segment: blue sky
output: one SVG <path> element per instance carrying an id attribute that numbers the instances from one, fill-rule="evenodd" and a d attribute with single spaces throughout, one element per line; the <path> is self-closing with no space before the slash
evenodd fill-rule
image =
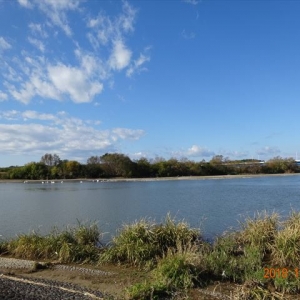
<path id="1" fill-rule="evenodd" d="M 297 129 L 299 112 L 300 80 L 300 1 L 255 1 L 201 0 L 130 1 L 28 0 L 0 0 L 0 166 L 21 165 L 31 161 L 38 161 L 46 153 L 56 153 L 63 159 L 74 159 L 84 163 L 90 156 L 113 152 L 125 153 L 133 159 L 163 157 L 187 158 L 193 160 L 210 160 L 213 155 L 222 155 L 231 159 L 253 158 L 268 159 L 276 156 L 295 157 L 300 148 Z"/>

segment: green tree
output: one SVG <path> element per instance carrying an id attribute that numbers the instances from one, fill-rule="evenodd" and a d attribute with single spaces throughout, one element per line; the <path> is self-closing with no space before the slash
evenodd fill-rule
<path id="1" fill-rule="evenodd" d="M 84 169 L 85 169 L 85 174 L 87 178 L 98 178 L 103 176 L 103 171 L 101 165 L 101 157 L 99 156 L 92 156 L 87 160 L 87 164 Z"/>
<path id="2" fill-rule="evenodd" d="M 136 176 L 139 177 L 151 177 L 153 175 L 152 172 L 152 168 L 150 162 L 145 158 L 140 158 L 140 159 L 136 161 Z"/>
<path id="3" fill-rule="evenodd" d="M 87 159 L 87 164 L 92 164 L 90 165 L 96 164 L 100 164 L 101 162 L 101 157 L 99 156 L 91 156 L 91 157 Z"/>
<path id="4" fill-rule="evenodd" d="M 61 161 L 58 155 L 56 154 L 52 154 L 46 153 L 46 154 L 42 156 L 40 162 L 44 163 L 46 166 L 50 166 L 50 167 L 59 165 L 59 164 Z"/>
<path id="5" fill-rule="evenodd" d="M 67 179 L 68 178 L 78 178 L 81 172 L 81 164 L 79 162 L 75 161 L 66 161 L 64 164 L 64 173 Z"/>
<path id="6" fill-rule="evenodd" d="M 13 168 L 8 171 L 8 175 L 10 179 L 27 179 L 25 172 L 25 168 L 23 167 L 16 167 L 14 168 Z"/>
<path id="7" fill-rule="evenodd" d="M 223 156 L 224 155 L 216 155 L 214 156 L 213 156 L 209 163 L 212 165 L 221 165 L 223 164 L 225 160 Z"/>
<path id="8" fill-rule="evenodd" d="M 297 169 L 298 169 L 294 159 L 292 158 L 283 158 L 279 156 L 277 156 L 267 161 L 266 164 L 265 169 L 267 169 L 267 172 L 270 173 L 293 173 L 297 171 Z"/>
<path id="9" fill-rule="evenodd" d="M 104 176 L 111 177 L 132 177 L 133 173 L 134 173 L 135 165 L 127 155 L 117 153 L 111 154 L 107 153 L 102 156 L 101 157 L 101 166 L 103 170 L 104 174 Z"/>
<path id="10" fill-rule="evenodd" d="M 31 162 L 21 167 L 14 168 L 9 171 L 9 177 L 12 179 L 33 179 L 31 180 L 43 179 L 47 177 L 48 171 L 47 167 L 42 163 Z"/>

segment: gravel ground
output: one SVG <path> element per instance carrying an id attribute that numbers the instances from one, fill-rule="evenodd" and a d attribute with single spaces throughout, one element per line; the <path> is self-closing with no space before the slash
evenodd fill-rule
<path id="1" fill-rule="evenodd" d="M 36 263 L 35 261 L 23 260 L 22 259 L 6 258 L 0 257 L 0 269 L 3 268 L 8 269 L 6 268 L 13 269 L 33 269 Z"/>
<path id="2" fill-rule="evenodd" d="M 4 275 L 0 275 L 0 299 L 25 300 L 50 299 L 48 300 L 65 299 L 67 300 L 72 299 L 84 300 L 97 299 L 103 299 L 103 293 L 96 291 L 91 291 L 72 284 L 67 283 L 63 283 L 50 280 L 34 279 L 28 280 L 25 278 L 8 276 Z"/>
<path id="3" fill-rule="evenodd" d="M 87 289 L 73 284 L 60 282 L 52 280 L 40 279 L 26 279 L 26 277 L 18 276 L 5 275 L 1 273 L 1 270 L 16 269 L 23 269 L 32 270 L 38 266 L 40 267 L 44 264 L 32 261 L 10 258 L 6 258 L 0 257 L 0 300 L 5 299 L 28 300 L 47 299 L 51 300 L 62 299 L 83 299 L 81 300 L 90 299 L 103 299 L 103 294 L 100 292 Z M 100 270 L 97 270 L 79 267 L 63 265 L 52 265 L 51 268 L 69 271 L 77 271 L 86 274 L 107 276 L 111 274 Z"/>
<path id="4" fill-rule="evenodd" d="M 99 270 L 86 268 L 81 267 L 71 266 L 59 264 L 55 265 L 54 265 L 50 268 L 63 270 L 70 271 L 76 271 L 85 274 L 95 275 L 108 276 L 114 274 L 111 272 L 107 272 Z"/>
<path id="5" fill-rule="evenodd" d="M 45 263 L 41 263 L 34 261 L 18 259 L 10 258 L 6 258 L 0 257 L 0 270 L 4 268 L 5 269 L 27 269 L 44 268 L 42 267 L 47 265 Z M 80 267 L 61 264 L 50 264 L 49 268 L 70 271 L 77 271 L 86 274 L 95 275 L 108 276 L 114 274 L 112 273 L 99 270 Z"/>
<path id="6" fill-rule="evenodd" d="M 24 275 L 29 271 L 33 271 L 45 267 L 51 270 L 60 270 L 64 273 L 73 272 L 76 274 L 91 275 L 97 277 L 116 275 L 119 273 L 107 272 L 96 269 L 85 268 L 78 266 L 59 264 L 52 264 L 48 265 L 34 261 L 0 257 L 0 300 L 8 299 L 17 300 L 37 300 L 41 299 L 58 300 L 62 299 L 66 300 L 73 299 L 83 300 L 98 299 L 109 299 L 107 294 L 104 294 L 99 291 L 90 289 L 73 283 L 63 282 L 51 279 L 29 277 Z M 197 295 L 191 299 L 224 300 L 232 299 L 230 297 L 223 294 L 219 287 L 220 292 L 215 291 L 216 287 L 213 289 L 209 289 L 194 291 Z M 18 269 L 20 272 L 14 272 Z M 12 274 L 20 274 L 18 275 L 10 275 Z"/>

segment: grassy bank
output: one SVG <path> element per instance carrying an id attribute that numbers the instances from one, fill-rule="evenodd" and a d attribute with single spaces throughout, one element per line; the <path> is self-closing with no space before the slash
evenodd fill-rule
<path id="1" fill-rule="evenodd" d="M 0 242 L 0 254 L 20 258 L 66 263 L 88 263 L 97 265 L 112 264 L 130 266 L 146 273 L 148 279 L 130 286 L 124 291 L 124 298 L 131 299 L 143 299 L 186 298 L 191 290 L 208 286 L 217 282 L 230 282 L 239 284 L 233 294 L 231 299 L 286 299 L 287 295 L 300 294 L 300 213 L 292 211 L 287 219 L 283 220 L 276 214 L 260 213 L 253 217 L 245 220 L 236 232 L 228 232 L 216 238 L 213 244 L 205 242 L 199 229 L 191 228 L 186 222 L 173 220 L 169 215 L 159 224 L 149 219 L 142 219 L 122 227 L 109 245 L 101 245 L 101 232 L 96 224 L 79 224 L 75 227 L 68 227 L 62 231 L 54 229 L 47 236 L 42 236 L 34 232 L 27 235 L 21 235 L 14 239 Z"/>

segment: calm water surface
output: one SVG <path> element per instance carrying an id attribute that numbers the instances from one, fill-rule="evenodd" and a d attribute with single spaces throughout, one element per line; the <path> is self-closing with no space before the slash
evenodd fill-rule
<path id="1" fill-rule="evenodd" d="M 90 182 L 76 183 L 68 182 L 51 184 L 31 183 L 0 183 L 0 236 L 8 238 L 20 233 L 27 233 L 33 230 L 38 230 L 42 233 L 47 233 L 54 226 L 62 227 L 69 224 L 76 224 L 76 220 L 85 221 L 97 221 L 102 231 L 112 234 L 125 223 L 131 222 L 142 217 L 150 217 L 159 222 L 169 212 L 178 219 L 185 219 L 194 227 L 200 227 L 207 238 L 211 238 L 238 224 L 237 220 L 241 220 L 247 216 L 252 216 L 255 212 L 265 210 L 278 212 L 283 216 L 288 215 L 291 209 L 300 210 L 300 175 L 290 176 L 226 179 L 157 181 L 145 182 Z"/>

